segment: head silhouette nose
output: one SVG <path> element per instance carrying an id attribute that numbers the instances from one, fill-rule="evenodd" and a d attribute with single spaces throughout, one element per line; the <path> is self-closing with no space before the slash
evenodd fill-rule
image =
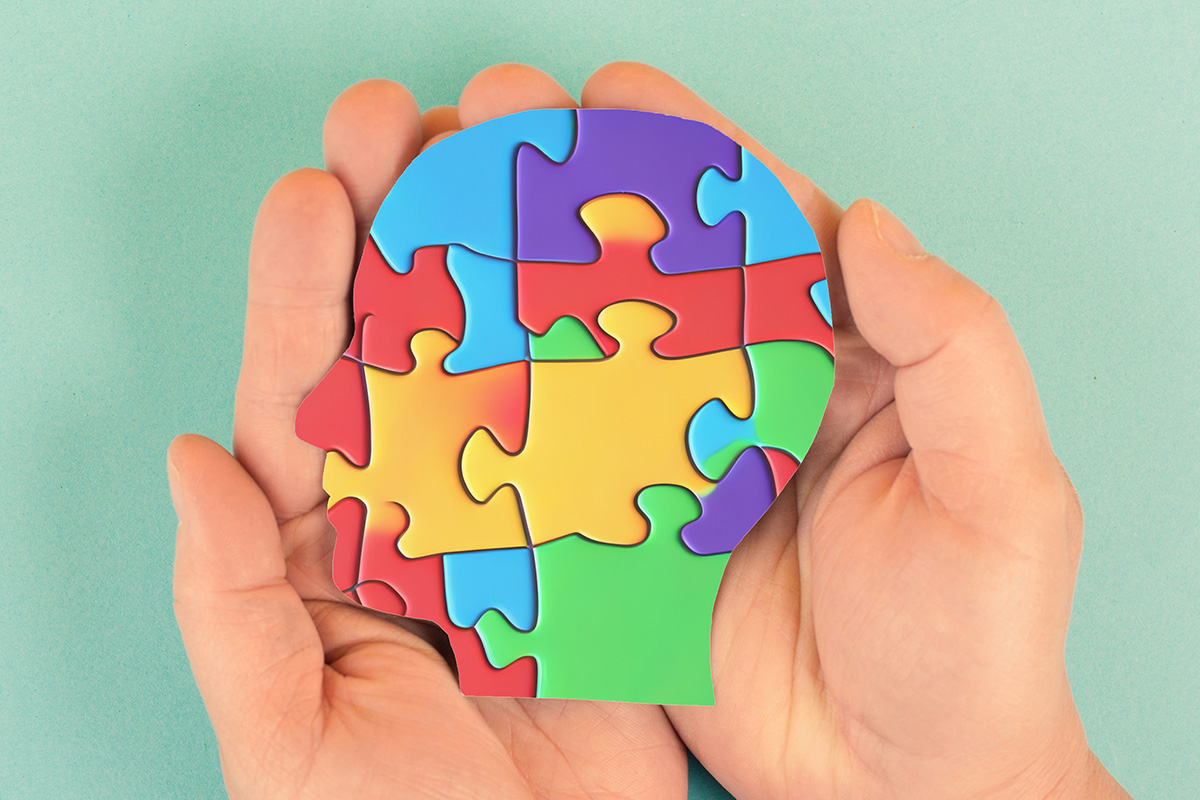
<path id="1" fill-rule="evenodd" d="M 370 458 L 369 409 L 362 363 L 343 355 L 333 366 L 301 404 L 297 412 L 295 430 L 298 438 L 327 451 L 336 450 L 351 462 L 359 466 L 366 466 Z"/>

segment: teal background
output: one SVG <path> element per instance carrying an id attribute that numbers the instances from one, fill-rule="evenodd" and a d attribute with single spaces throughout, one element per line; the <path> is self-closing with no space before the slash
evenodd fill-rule
<path id="1" fill-rule="evenodd" d="M 843 204 L 868 195 L 893 208 L 925 243 L 1001 299 L 1032 363 L 1055 445 L 1082 495 L 1088 526 L 1066 659 L 1093 749 L 1136 798 L 1194 796 L 1200 783 L 1200 460 L 1197 416 L 1200 213 L 1200 15 L 1194 2 L 1081 2 L 725 3 L 721 4 L 538 0 L 484 4 L 428 0 L 403 3 L 23 3 L 6 7 L 0 70 L 0 503 L 4 512 L 0 580 L 0 794 L 6 797 L 197 798 L 222 795 L 216 743 L 188 668 L 172 615 L 170 581 L 174 524 L 164 473 L 164 450 L 174 434 L 195 430 L 229 444 L 233 389 L 240 355 L 247 250 L 255 208 L 270 184 L 287 170 L 319 163 L 323 114 L 338 92 L 359 79 L 383 75 L 408 84 L 423 107 L 453 102 L 469 76 L 490 63 L 519 60 L 546 69 L 576 95 L 591 70 L 612 59 L 643 59 L 675 74 Z M 711 780 L 694 771 L 693 798 L 724 796 Z"/>

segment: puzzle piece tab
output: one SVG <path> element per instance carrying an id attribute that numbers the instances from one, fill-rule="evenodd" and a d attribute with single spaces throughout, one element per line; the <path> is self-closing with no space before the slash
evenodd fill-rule
<path id="1" fill-rule="evenodd" d="M 645 486 L 670 483 L 702 493 L 713 485 L 690 462 L 685 435 L 689 418 L 705 401 L 716 397 L 748 414 L 753 400 L 744 351 L 737 349 L 679 359 L 659 359 L 651 350 L 651 342 L 671 326 L 671 314 L 645 302 L 627 301 L 608 306 L 599 316 L 599 325 L 621 342 L 618 351 L 606 360 L 582 362 L 535 361 L 531 365 L 530 424 L 523 448 L 515 455 L 500 447 L 486 430 L 474 432 L 463 451 L 462 477 L 474 498 L 488 498 L 498 487 L 511 483 L 522 495 L 532 543 L 536 545 L 577 532 L 595 541 L 633 545 L 645 539 L 646 527 L 634 506 L 634 497 Z"/>
<path id="2" fill-rule="evenodd" d="M 522 261 L 518 263 L 518 304 L 520 321 L 534 333 L 543 333 L 565 313 L 580 318 L 607 355 L 616 351 L 616 342 L 596 323 L 600 311 L 616 301 L 635 299 L 655 303 L 670 311 L 677 319 L 674 327 L 653 344 L 655 352 L 665 357 L 680 357 L 736 348 L 743 344 L 743 277 L 740 268 L 671 275 L 659 271 L 650 260 L 651 248 L 665 236 L 667 227 L 653 206 L 637 194 L 612 194 L 590 200 L 583 205 L 579 215 L 601 243 L 600 257 L 591 264 L 546 263 Z"/>
<path id="3" fill-rule="evenodd" d="M 699 497 L 702 510 L 700 517 L 684 526 L 681 534 L 683 542 L 693 552 L 703 555 L 731 552 L 771 505 L 777 496 L 769 464 L 762 450 L 751 447 L 742 453 L 729 471 L 710 492 Z"/>
<path id="4" fill-rule="evenodd" d="M 740 148 L 740 168 L 738 172 L 711 167 L 701 175 L 696 190 L 696 202 L 700 217 L 705 224 L 718 225 L 735 212 L 745 220 L 745 264 L 772 261 L 793 256 L 819 252 L 819 246 L 811 227 L 778 178 L 758 159 L 744 148 Z"/>
<path id="5" fill-rule="evenodd" d="M 527 542 L 515 492 L 508 486 L 481 496 L 478 503 L 466 494 L 459 476 L 459 455 L 463 441 L 478 427 L 485 424 L 508 448 L 516 449 L 524 434 L 528 404 L 528 361 L 453 376 L 440 369 L 444 358 L 457 344 L 442 331 L 428 330 L 417 333 L 410 344 L 417 363 L 412 373 L 397 374 L 370 367 L 364 368 L 371 419 L 371 458 L 365 467 L 354 466 L 335 451 L 327 455 L 323 486 L 333 502 L 353 495 L 365 501 L 368 511 L 367 528 L 393 528 L 395 522 L 378 519 L 402 507 L 412 521 L 399 545 L 405 555 L 414 558 L 436 553 L 526 546 Z"/>
<path id="6" fill-rule="evenodd" d="M 539 618 L 533 631 L 517 632 L 497 611 L 486 612 L 476 626 L 492 665 L 509 665 L 518 657 L 532 655 L 537 661 L 537 696 L 671 704 L 711 705 L 714 700 L 709 661 L 710 632 L 713 604 L 729 554 L 700 556 L 687 549 L 680 540 L 680 527 L 701 512 L 695 496 L 678 486 L 651 486 L 637 495 L 637 506 L 651 523 L 646 541 L 634 547 L 618 547 L 571 536 L 534 548 L 538 572 Z"/>
<path id="7" fill-rule="evenodd" d="M 530 338 L 531 359 L 536 361 L 597 360 L 606 356 L 585 325 L 577 318 L 570 316 L 563 316 L 553 323 L 544 335 L 532 334 Z"/>
<path id="8" fill-rule="evenodd" d="M 751 446 L 764 446 L 781 450 L 801 460 L 814 439 L 833 385 L 834 374 L 832 357 L 823 349 L 809 342 L 781 341 L 747 345 L 754 385 L 754 413 L 743 417 L 722 406 L 721 401 L 709 401 L 695 414 L 688 427 L 687 437 L 689 450 L 701 473 L 713 481 L 724 476 L 742 451 Z"/>
<path id="9" fill-rule="evenodd" d="M 516 194 L 514 167 L 518 147 L 552 164 L 567 160 L 576 141 L 576 112 L 564 109 L 535 109 L 494 119 L 482 125 L 470 126 L 440 141 L 413 159 L 382 203 L 372 225 L 371 234 L 393 269 L 404 274 L 411 268 L 414 251 L 425 245 L 458 243 L 484 255 L 515 260 L 516 219 L 513 199 Z"/>
<path id="10" fill-rule="evenodd" d="M 443 556 L 446 591 L 446 600 L 450 621 L 464 629 L 474 626 L 482 614 L 489 609 L 495 609 L 504 615 L 515 628 L 530 631 L 535 625 L 537 612 L 536 583 L 533 550 L 527 547 L 450 553 Z"/>
<path id="11" fill-rule="evenodd" d="M 600 256 L 595 240 L 579 221 L 578 210 L 595 197 L 612 193 L 636 193 L 648 199 L 664 215 L 670 233 L 652 249 L 653 261 L 664 274 L 742 266 L 745 224 L 736 215 L 709 227 L 697 211 L 695 191 L 698 178 L 707 167 L 716 167 L 733 176 L 741 170 L 738 144 L 704 123 L 659 114 L 615 109 L 583 109 L 578 112 L 577 144 L 569 159 L 559 165 L 538 148 L 520 147 L 516 158 L 517 256 L 520 261 L 592 263 Z"/>
<path id="12" fill-rule="evenodd" d="M 501 670 L 488 663 L 476 630 L 454 625 L 449 618 L 444 597 L 443 557 L 438 555 L 414 559 L 407 558 L 398 551 L 397 542 L 407 523 L 402 510 L 383 527 L 367 527 L 367 508 L 356 498 L 347 498 L 330 505 L 329 516 L 337 531 L 334 556 L 336 585 L 362 605 L 383 612 L 432 621 L 447 633 L 458 666 L 460 687 L 465 693 L 483 696 L 533 697 L 535 692 L 536 666 L 532 658 L 519 659 Z"/>

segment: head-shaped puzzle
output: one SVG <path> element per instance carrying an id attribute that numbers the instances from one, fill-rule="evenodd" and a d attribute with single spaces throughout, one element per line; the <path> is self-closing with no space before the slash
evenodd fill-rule
<path id="1" fill-rule="evenodd" d="M 323 479 L 337 536 L 333 567 L 336 586 L 366 607 L 435 621 L 450 637 L 464 694 L 598 699 L 670 704 L 712 704 L 709 649 L 712 606 L 729 554 L 786 485 L 814 438 L 833 384 L 833 342 L 822 257 L 812 230 L 779 181 L 759 160 L 715 129 L 695 121 L 632 110 L 532 110 L 485 122 L 450 136 L 419 155 L 398 179 L 373 222 L 353 287 L 354 335 L 347 349 L 299 410 L 297 435 L 328 451 Z"/>

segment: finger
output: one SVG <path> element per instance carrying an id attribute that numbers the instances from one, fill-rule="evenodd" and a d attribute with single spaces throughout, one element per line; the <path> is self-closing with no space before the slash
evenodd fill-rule
<path id="1" fill-rule="evenodd" d="M 424 152 L 425 150 L 457 132 L 457 130 L 446 130 L 435 134 L 425 141 L 422 146 L 421 152 Z"/>
<path id="2" fill-rule="evenodd" d="M 167 455 L 172 496 L 179 520 L 174 575 L 174 609 L 195 678 L 218 734 L 224 742 L 226 732 L 235 737 L 260 736 L 262 731 L 280 732 L 283 714 L 316 715 L 321 707 L 323 648 L 300 597 L 285 579 L 285 564 L 277 525 L 267 498 L 237 461 L 216 443 L 195 435 L 176 438 Z"/>
<path id="3" fill-rule="evenodd" d="M 430 138 L 441 133 L 461 129 L 457 107 L 452 105 L 444 105 L 430 108 L 420 115 L 420 121 L 423 141 L 428 142 Z"/>
<path id="4" fill-rule="evenodd" d="M 323 134 L 324 157 L 327 170 L 341 181 L 350 199 L 356 222 L 357 241 L 356 256 L 361 253 L 367 232 L 381 203 L 401 173 L 418 153 L 424 139 L 422 118 L 416 101 L 406 88 L 392 81 L 374 79 L 361 82 L 347 89 L 335 99 L 326 115 Z"/>
<path id="5" fill-rule="evenodd" d="M 304 169 L 285 176 L 270 189 L 258 213 L 250 250 L 250 269 L 243 360 L 235 400 L 234 449 L 245 468 L 264 491 L 280 521 L 291 519 L 326 501 L 320 479 L 325 453 L 299 440 L 293 432 L 298 405 L 343 351 L 349 337 L 349 303 L 355 235 L 354 216 L 346 193 L 338 179 L 320 170 Z"/>
<path id="6" fill-rule="evenodd" d="M 896 410 L 922 487 L 952 512 L 977 510 L 981 500 L 991 507 L 998 500 L 1010 509 L 1011 482 L 1054 482 L 1058 474 L 1031 371 L 1003 310 L 994 298 L 936 256 L 927 254 L 913 236 L 890 212 L 872 201 L 860 200 L 851 206 L 842 221 L 837 240 L 850 303 L 862 336 L 895 368 L 894 386 Z"/>
<path id="7" fill-rule="evenodd" d="M 749 135 L 683 84 L 665 72 L 638 62 L 613 62 L 598 69 L 586 82 L 581 93 L 582 107 L 587 108 L 623 108 L 667 114 L 700 121 L 717 129 L 746 149 L 761 161 L 777 176 L 812 227 L 822 251 L 829 284 L 831 306 L 835 328 L 850 325 L 850 320 L 836 258 L 836 229 L 842 210 L 806 176 L 790 168 Z"/>
<path id="8" fill-rule="evenodd" d="M 544 72 L 522 64 L 501 64 L 486 68 L 475 75 L 464 88 L 458 104 L 459 120 L 463 128 L 505 115 L 538 108 L 576 108 L 577 104 L 565 89 Z"/>

